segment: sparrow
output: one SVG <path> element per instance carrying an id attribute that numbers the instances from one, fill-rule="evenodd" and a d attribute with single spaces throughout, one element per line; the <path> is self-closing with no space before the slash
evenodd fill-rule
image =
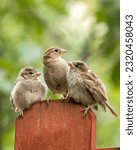
<path id="1" fill-rule="evenodd" d="M 81 61 L 75 61 L 73 62 L 69 62 L 70 68 L 69 72 L 67 74 L 68 92 L 68 97 L 73 99 L 75 102 L 80 103 L 86 107 L 83 109 L 85 117 L 90 109 L 91 110 L 94 108 L 98 109 L 98 105 L 100 105 L 103 109 L 105 112 L 107 107 L 113 115 L 117 117 L 118 117 L 117 113 L 116 112 L 110 105 L 108 102 L 108 98 L 107 96 L 106 89 L 103 83 L 99 78 L 93 71 L 89 70 L 87 64 Z"/>
<path id="2" fill-rule="evenodd" d="M 64 98 L 67 94 L 67 83 L 66 76 L 69 69 L 69 65 L 68 64 L 61 56 L 67 52 L 67 50 L 59 48 L 48 48 L 45 52 L 43 58 L 43 62 L 44 66 L 43 68 L 44 78 L 46 83 L 49 88 L 53 93 L 53 94 L 57 93 L 59 94 L 63 94 L 64 96 Z"/>
<path id="3" fill-rule="evenodd" d="M 46 85 L 45 85 L 37 78 L 39 77 L 41 73 L 37 72 L 33 67 L 23 67 L 19 72 L 19 74 L 16 81 L 14 86 L 11 92 L 10 101 L 12 105 L 12 108 L 16 111 L 14 112 L 19 112 L 19 114 L 23 116 L 23 110 L 28 109 L 30 108 L 32 104 L 38 101 L 42 101 L 44 97 L 45 94 L 47 94 L 47 89 Z"/>

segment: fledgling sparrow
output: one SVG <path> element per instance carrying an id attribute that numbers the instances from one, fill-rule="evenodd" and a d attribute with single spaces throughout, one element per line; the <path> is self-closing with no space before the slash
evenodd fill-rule
<path id="1" fill-rule="evenodd" d="M 15 112 L 19 112 L 23 117 L 23 110 L 30 108 L 32 104 L 38 101 L 42 101 L 45 95 L 46 93 L 47 95 L 47 88 L 38 78 L 40 75 L 40 73 L 36 71 L 33 67 L 25 67 L 20 70 L 18 77 L 16 81 L 13 89 L 11 93 L 10 100 L 10 101 Z"/>
<path id="2" fill-rule="evenodd" d="M 116 112 L 110 105 L 108 102 L 108 100 L 105 87 L 101 80 L 98 78 L 96 74 L 89 70 L 87 66 L 84 62 L 80 61 L 76 61 L 69 63 L 70 67 L 70 70 L 67 75 L 68 88 L 68 92 L 69 98 L 73 98 L 73 99 L 75 102 L 83 104 L 85 106 L 87 106 L 83 109 L 84 113 L 84 116 L 86 116 L 88 111 L 95 107 L 97 110 L 98 103 L 106 112 L 106 107 L 109 109 L 114 116 L 118 117 L 117 113 Z"/>
<path id="3" fill-rule="evenodd" d="M 46 83 L 50 90 L 54 93 L 56 93 L 66 95 L 67 91 L 67 86 L 66 75 L 68 71 L 69 67 L 68 63 L 62 58 L 61 57 L 63 54 L 67 52 L 68 51 L 60 48 L 48 48 L 45 52 L 43 57 L 43 61 L 44 67 L 43 66 L 44 78 Z"/>

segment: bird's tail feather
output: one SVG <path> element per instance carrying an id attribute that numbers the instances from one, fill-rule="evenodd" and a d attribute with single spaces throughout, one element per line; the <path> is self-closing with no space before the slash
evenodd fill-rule
<path id="1" fill-rule="evenodd" d="M 105 101 L 105 103 L 108 108 L 115 117 L 118 117 L 118 115 L 116 111 Z"/>

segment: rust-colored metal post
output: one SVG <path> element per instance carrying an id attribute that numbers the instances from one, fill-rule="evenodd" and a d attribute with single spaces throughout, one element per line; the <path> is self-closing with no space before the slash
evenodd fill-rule
<path id="1" fill-rule="evenodd" d="M 83 113 L 80 111 L 82 110 L 82 106 L 76 104 L 56 101 L 52 102 L 50 102 L 47 106 L 46 102 L 38 103 L 34 104 L 30 109 L 24 112 L 24 116 L 22 117 L 17 118 L 16 122 L 15 135 L 15 150 L 96 150 L 96 118 L 93 112 L 89 113 L 87 117 L 83 118 Z"/>

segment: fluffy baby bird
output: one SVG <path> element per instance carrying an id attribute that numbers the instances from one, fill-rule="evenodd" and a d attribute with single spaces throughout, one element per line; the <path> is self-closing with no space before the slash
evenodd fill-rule
<path id="1" fill-rule="evenodd" d="M 68 51 L 60 48 L 48 48 L 44 54 L 43 59 L 44 68 L 43 66 L 44 77 L 45 81 L 50 90 L 54 93 L 63 94 L 65 97 L 65 95 L 67 92 L 67 86 L 66 75 L 68 71 L 69 67 L 68 63 L 62 58 L 60 57 Z"/>
<path id="2" fill-rule="evenodd" d="M 25 67 L 20 70 L 19 75 L 15 83 L 15 85 L 11 93 L 10 100 L 10 101 L 15 112 L 19 112 L 23 117 L 23 110 L 30 108 L 32 104 L 38 101 L 42 101 L 44 97 L 45 94 L 47 94 L 47 87 L 43 84 L 42 83 L 38 78 L 40 75 L 40 73 L 36 71 L 33 67 Z"/>
<path id="3" fill-rule="evenodd" d="M 109 109 L 114 116 L 118 117 L 118 116 L 114 109 L 109 105 L 105 87 L 101 80 L 98 78 L 96 74 L 89 70 L 87 66 L 84 62 L 80 61 L 76 61 L 69 63 L 70 66 L 70 70 L 67 75 L 68 89 L 69 98 L 73 98 L 73 99 L 75 102 L 83 104 L 85 106 L 87 106 L 83 109 L 84 113 L 84 116 L 86 116 L 89 109 L 96 108 L 97 110 L 98 103 L 106 112 L 106 107 Z"/>

